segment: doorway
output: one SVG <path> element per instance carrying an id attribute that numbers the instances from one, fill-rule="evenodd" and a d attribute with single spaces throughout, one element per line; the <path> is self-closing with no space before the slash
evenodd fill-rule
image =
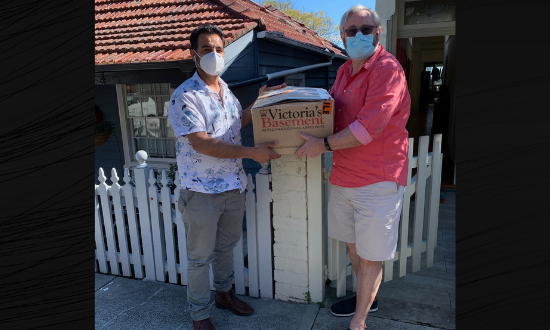
<path id="1" fill-rule="evenodd" d="M 454 186 L 454 151 L 452 147 L 454 134 L 454 114 L 452 110 L 454 106 L 454 35 L 444 36 L 414 37 L 397 39 L 396 57 L 403 67 L 405 72 L 411 98 L 411 112 L 407 126 L 410 138 L 414 138 L 413 152 L 417 155 L 418 147 L 418 140 L 420 136 L 429 135 L 431 140 L 435 134 L 443 134 L 442 149 L 444 156 L 444 163 L 442 177 L 442 186 Z"/>

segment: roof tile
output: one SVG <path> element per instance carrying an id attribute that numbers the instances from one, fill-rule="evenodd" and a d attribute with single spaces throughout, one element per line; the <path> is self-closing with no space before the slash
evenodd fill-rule
<path id="1" fill-rule="evenodd" d="M 95 0 L 95 61 L 96 65 L 118 63 L 138 63 L 150 61 L 178 61 L 190 59 L 189 35 L 195 27 L 208 22 L 219 26 L 224 32 L 228 45 L 256 27 L 260 30 L 282 33 L 288 38 L 322 48 L 326 48 L 335 53 L 342 55 L 340 50 L 301 23 L 271 6 L 264 7 L 250 0 Z"/>

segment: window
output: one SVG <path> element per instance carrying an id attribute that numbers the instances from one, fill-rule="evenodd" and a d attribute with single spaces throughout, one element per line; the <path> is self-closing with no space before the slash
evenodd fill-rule
<path id="1" fill-rule="evenodd" d="M 397 18 L 397 38 L 425 37 L 449 35 L 455 35 L 456 17 L 455 18 L 456 4 L 456 0 L 398 0 L 396 9 L 397 17 L 393 16 L 392 20 Z"/>
<path id="2" fill-rule="evenodd" d="M 454 0 L 438 0 L 434 1 L 416 1 L 406 2 L 404 5 L 405 10 L 404 25 L 410 25 L 434 23 L 447 22 L 451 22 L 455 21 L 455 9 L 456 5 Z"/>
<path id="3" fill-rule="evenodd" d="M 169 160 L 172 164 L 176 156 L 175 151 L 175 139 L 173 130 L 167 116 L 170 98 L 173 91 L 169 83 L 152 83 L 150 84 L 138 84 L 118 85 L 117 90 L 119 101 L 119 109 L 121 120 L 121 128 L 123 129 L 125 156 L 127 165 L 134 165 L 128 163 L 135 163 L 135 154 L 138 150 L 142 150 L 146 151 L 149 157 L 148 161 L 156 161 Z"/>
<path id="4" fill-rule="evenodd" d="M 287 86 L 291 86 L 304 87 L 305 85 L 305 74 L 303 73 L 296 73 L 298 74 L 293 74 L 285 76 L 285 82 Z"/>

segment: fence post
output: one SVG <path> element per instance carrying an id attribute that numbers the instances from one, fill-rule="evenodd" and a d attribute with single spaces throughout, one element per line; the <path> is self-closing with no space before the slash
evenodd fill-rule
<path id="1" fill-rule="evenodd" d="M 325 257 L 323 239 L 324 232 L 323 219 L 323 194 L 322 196 L 323 188 L 322 156 L 312 158 L 308 157 L 306 160 L 306 166 L 307 174 L 306 178 L 307 190 L 307 223 L 308 269 L 308 277 L 310 297 L 313 302 L 319 302 L 323 301 L 325 296 L 324 267 Z"/>
<path id="2" fill-rule="evenodd" d="M 413 154 L 414 138 L 409 138 L 408 158 L 409 162 L 407 178 L 407 186 L 404 191 L 402 210 L 400 222 L 399 247 L 399 267 L 398 276 L 401 277 L 406 276 L 408 252 L 408 236 L 409 228 L 410 206 L 410 199 L 415 189 L 415 184 L 412 180 L 412 172 L 414 159 Z"/>
<path id="3" fill-rule="evenodd" d="M 418 143 L 417 172 L 415 203 L 414 230 L 413 234 L 412 257 L 412 272 L 416 272 L 420 270 L 421 263 L 422 243 L 422 228 L 424 220 L 424 207 L 426 182 L 427 174 L 427 164 L 428 150 L 429 136 L 421 136 Z"/>
<path id="4" fill-rule="evenodd" d="M 258 249 L 257 237 L 256 196 L 254 192 L 255 185 L 251 174 L 247 174 L 248 185 L 246 193 L 246 216 L 247 238 L 248 265 L 249 291 L 249 296 L 259 298 L 258 264 Z"/>
<path id="5" fill-rule="evenodd" d="M 119 243 L 120 256 L 119 260 L 122 266 L 122 272 L 124 276 L 131 276 L 130 262 L 128 249 L 127 232 L 127 228 L 125 224 L 123 208 L 121 194 L 122 189 L 118 182 L 119 179 L 115 168 L 112 168 L 111 174 L 111 178 L 112 184 L 110 189 L 110 193 L 112 197 L 113 204 L 115 215 L 115 220 L 116 224 Z"/>
<path id="6" fill-rule="evenodd" d="M 262 164 L 262 168 L 256 176 L 257 210 L 258 249 L 259 274 L 259 281 L 260 297 L 273 299 L 273 274 L 272 251 L 273 246 L 272 235 L 271 210 L 271 193 L 270 186 L 271 176 L 270 171 L 267 167 L 269 166 L 269 162 Z"/>
<path id="7" fill-rule="evenodd" d="M 141 257 L 141 244 L 138 233 L 138 224 L 136 214 L 136 208 L 134 198 L 135 187 L 131 185 L 132 180 L 129 169 L 125 167 L 123 180 L 125 184 L 122 189 L 126 206 L 126 210 L 128 222 L 128 227 L 130 234 L 130 238 L 132 254 L 131 255 L 135 277 L 142 279 L 143 277 L 143 267 Z"/>
<path id="8" fill-rule="evenodd" d="M 441 173 L 442 159 L 441 148 L 442 134 L 438 134 L 434 136 L 433 144 L 432 167 L 431 175 L 432 179 L 431 184 L 432 195 L 429 197 L 431 201 L 429 210 L 427 239 L 426 258 L 426 266 L 429 267 L 433 266 L 434 252 L 437 239 L 437 232 L 439 208 Z"/>
<path id="9" fill-rule="evenodd" d="M 98 199 L 98 185 L 95 185 L 95 231 L 96 255 L 99 264 L 99 268 L 101 273 L 108 273 L 107 261 L 105 255 L 104 235 L 103 235 L 101 218 L 100 213 L 100 205 Z"/>
<path id="10" fill-rule="evenodd" d="M 176 260 L 173 222 L 172 218 L 171 195 L 169 184 L 166 171 L 162 170 L 161 182 L 162 186 L 161 191 L 162 210 L 164 225 L 164 232 L 166 248 L 167 267 L 169 282 L 172 283 L 177 283 L 177 279 Z"/>
<path id="11" fill-rule="evenodd" d="M 164 259 L 165 251 L 165 244 L 163 232 L 164 231 L 163 224 L 160 219 L 159 201 L 157 183 L 153 169 L 149 168 L 149 174 L 148 181 L 149 185 L 148 192 L 148 197 L 150 209 L 150 217 L 152 232 L 154 256 L 156 272 L 156 279 L 160 281 L 164 281 L 165 277 Z"/>
<path id="12" fill-rule="evenodd" d="M 98 189 L 99 195 L 101 199 L 101 205 L 103 216 L 103 223 L 105 228 L 105 232 L 107 240 L 109 261 L 109 264 L 111 268 L 110 271 L 113 275 L 120 275 L 118 257 L 116 246 L 114 230 L 114 225 L 112 217 L 110 200 L 109 199 L 109 187 L 106 183 L 106 178 L 103 170 L 100 166 L 99 171 L 99 176 L 98 178 L 100 182 Z"/>
<path id="13" fill-rule="evenodd" d="M 147 158 L 147 153 L 141 150 L 136 153 L 136 159 L 140 164 L 136 166 L 134 173 L 139 214 L 139 218 L 142 238 L 142 244 L 144 256 L 144 262 L 146 274 L 144 280 L 156 280 L 152 236 L 151 224 L 149 212 L 148 191 L 149 167 L 146 162 Z"/>

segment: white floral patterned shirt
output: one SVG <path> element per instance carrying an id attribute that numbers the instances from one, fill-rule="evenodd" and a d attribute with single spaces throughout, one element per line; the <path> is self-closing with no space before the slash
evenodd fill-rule
<path id="1" fill-rule="evenodd" d="M 213 194 L 236 189 L 244 191 L 247 185 L 247 178 L 242 166 L 242 159 L 236 158 L 216 158 L 198 152 L 193 149 L 187 137 L 188 134 L 203 131 L 213 138 L 236 145 L 241 145 L 241 135 L 240 131 L 243 111 L 239 101 L 228 88 L 226 83 L 220 78 L 221 94 L 224 101 L 222 106 L 220 96 L 208 87 L 196 72 L 192 77 L 181 84 L 172 94 L 168 110 L 168 117 L 177 138 L 176 151 L 180 185 L 181 188 L 203 193 Z"/>

